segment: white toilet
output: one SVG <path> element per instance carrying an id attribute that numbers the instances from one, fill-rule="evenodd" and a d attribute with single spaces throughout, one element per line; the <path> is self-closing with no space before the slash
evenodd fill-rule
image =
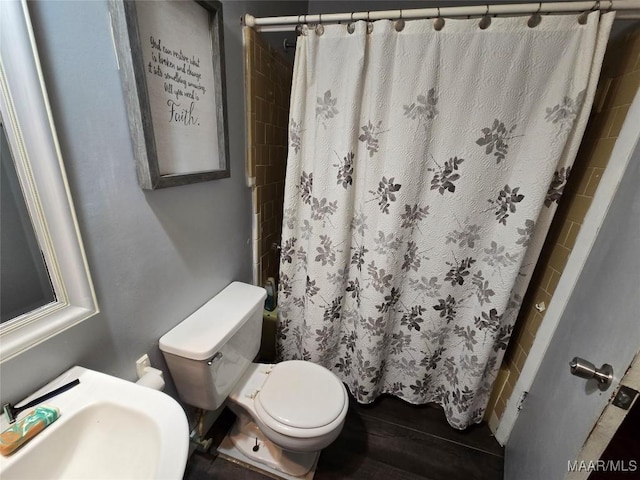
<path id="1" fill-rule="evenodd" d="M 252 363 L 259 350 L 261 340 L 263 307 L 267 292 L 262 288 L 238 282 L 234 282 L 161 338 L 160 346 L 181 399 L 186 403 L 207 410 L 216 410 L 228 399 L 227 404 L 238 418 L 229 435 L 235 447 L 253 463 L 261 464 L 294 477 L 303 476 L 314 466 L 321 450 L 335 440 L 342 429 L 348 407 L 347 390 L 336 376 L 324 367 L 306 361 L 288 361 L 273 365 Z"/>

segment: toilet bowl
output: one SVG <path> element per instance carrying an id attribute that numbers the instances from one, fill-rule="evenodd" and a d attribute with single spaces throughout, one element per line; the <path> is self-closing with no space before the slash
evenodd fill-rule
<path id="1" fill-rule="evenodd" d="M 293 451 L 305 452 L 321 450 L 334 441 L 342 429 L 348 408 L 348 396 L 344 386 L 333 373 L 318 365 L 303 361 L 287 361 L 276 365 L 252 364 L 247 370 L 237 387 L 228 397 L 230 409 L 239 408 L 255 422 L 266 437 L 280 447 Z"/>
<path id="2" fill-rule="evenodd" d="M 296 360 L 273 364 L 252 363 L 259 350 L 262 321 L 262 308 L 266 294 L 265 289 L 238 282 L 234 282 L 161 338 L 160 346 L 181 400 L 191 405 L 207 410 L 215 410 L 226 404 L 238 417 L 229 435 L 236 448 L 251 461 L 294 477 L 305 475 L 316 462 L 320 451 L 336 439 L 343 427 L 348 408 L 348 394 L 342 382 L 331 372 L 322 366 L 305 361 Z"/>
<path id="3" fill-rule="evenodd" d="M 275 365 L 267 364 L 251 364 L 227 399 L 227 404 L 237 417 L 229 437 L 235 447 L 246 457 L 267 465 L 273 469 L 296 477 L 304 475 L 314 466 L 320 451 L 334 441 L 342 430 L 348 408 L 348 398 L 345 386 L 329 371 L 322 367 L 306 361 L 287 361 Z"/>

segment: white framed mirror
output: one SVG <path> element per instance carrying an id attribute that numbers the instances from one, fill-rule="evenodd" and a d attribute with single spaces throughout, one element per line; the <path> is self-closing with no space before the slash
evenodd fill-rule
<path id="1" fill-rule="evenodd" d="M 18 295 L 27 297 L 23 305 L 7 307 L 0 324 L 0 362 L 7 360 L 65 330 L 97 313 L 98 308 L 57 138 L 29 17 L 26 1 L 0 1 L 0 119 L 4 136 L 2 150 L 5 159 L 2 174 L 18 200 L 20 190 L 25 203 L 15 208 L 20 228 L 26 232 L 26 242 L 35 248 L 21 258 L 33 259 L 36 273 L 31 276 L 43 293 L 33 295 L 36 299 L 34 304 L 23 286 L 26 274 L 19 268 L 6 268 L 5 260 L 21 261 L 18 252 L 10 250 L 11 241 L 2 246 L 3 274 L 1 285 L 3 297 L 15 299 Z M 16 180 L 10 180 L 12 163 L 15 168 Z M 11 270 L 17 273 L 15 278 L 4 274 Z M 39 259 L 43 260 L 42 266 L 37 266 Z M 5 211 L 3 194 L 3 217 Z"/>

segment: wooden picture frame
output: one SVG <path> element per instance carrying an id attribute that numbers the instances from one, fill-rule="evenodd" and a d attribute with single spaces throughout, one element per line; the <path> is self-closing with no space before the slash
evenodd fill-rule
<path id="1" fill-rule="evenodd" d="M 111 0 L 109 4 L 114 38 L 125 96 L 128 119 L 134 150 L 138 180 L 141 187 L 149 190 L 230 177 L 225 85 L 222 4 L 217 1 L 157 1 Z"/>

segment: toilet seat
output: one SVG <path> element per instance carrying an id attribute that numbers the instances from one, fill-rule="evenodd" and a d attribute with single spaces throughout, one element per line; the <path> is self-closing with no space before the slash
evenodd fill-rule
<path id="1" fill-rule="evenodd" d="M 348 406 L 348 398 L 345 387 L 335 375 L 323 367 L 309 362 L 296 360 L 278 363 L 273 369 L 255 397 L 253 404 L 256 413 L 264 424 L 275 431 L 285 435 L 302 438 L 308 438 L 323 435 L 331 431 L 343 422 Z"/>

